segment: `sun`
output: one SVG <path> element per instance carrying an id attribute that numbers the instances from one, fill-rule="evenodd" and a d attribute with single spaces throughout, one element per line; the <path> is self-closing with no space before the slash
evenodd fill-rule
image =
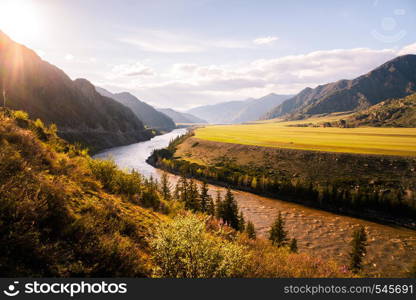
<path id="1" fill-rule="evenodd" d="M 36 7 L 31 0 L 0 0 L 0 30 L 15 40 L 22 43 L 35 38 L 39 33 L 40 25 Z"/>

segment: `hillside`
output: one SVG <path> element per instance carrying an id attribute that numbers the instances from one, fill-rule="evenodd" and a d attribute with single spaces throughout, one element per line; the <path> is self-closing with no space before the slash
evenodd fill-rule
<path id="1" fill-rule="evenodd" d="M 270 94 L 258 99 L 248 99 L 244 101 L 234 101 L 224 102 L 212 105 L 202 106 L 188 110 L 187 112 L 214 124 L 229 124 L 240 123 L 258 120 L 263 115 L 272 108 L 278 105 L 291 96 L 285 95 Z"/>
<path id="2" fill-rule="evenodd" d="M 364 111 L 357 113 L 346 119 L 341 121 L 335 122 L 334 126 L 355 127 L 363 126 L 382 127 L 416 127 L 416 94 L 413 94 L 404 98 L 387 100 L 375 105 Z"/>
<path id="3" fill-rule="evenodd" d="M 170 131 L 176 127 L 172 119 L 167 116 L 162 114 L 150 105 L 146 103 L 141 101 L 133 95 L 127 92 L 117 93 L 112 93 L 100 87 L 96 87 L 97 92 L 104 96 L 111 98 L 126 106 L 130 108 L 141 121 L 147 126 L 158 130 L 165 131 Z"/>
<path id="4" fill-rule="evenodd" d="M 168 116 L 176 123 L 188 123 L 203 124 L 208 122 L 195 116 L 191 114 L 182 112 L 179 112 L 169 108 L 165 108 L 167 109 L 158 109 L 160 112 Z"/>
<path id="5" fill-rule="evenodd" d="M 404 97 L 412 93 L 416 92 L 416 55 L 404 55 L 391 60 L 366 74 L 352 80 L 343 80 L 319 86 L 313 89 L 308 87 L 293 97 L 287 100 L 264 115 L 262 119 L 271 119 L 282 116 L 287 115 L 291 118 L 302 118 L 308 115 L 346 111 L 362 110 L 387 99 Z"/>
<path id="6" fill-rule="evenodd" d="M 30 49 L 14 42 L 4 34 L 0 32 L 0 91 L 4 91 L 6 106 L 13 109 L 22 109 L 28 112 L 32 119 L 40 118 L 47 124 L 55 123 L 58 127 L 58 134 L 69 141 L 82 143 L 94 151 L 106 148 L 147 140 L 152 136 L 151 132 L 145 130 L 142 122 L 134 115 L 132 111 L 114 100 L 101 96 L 87 80 L 81 79 L 73 81 L 60 69 L 44 61 Z"/>
<path id="7" fill-rule="evenodd" d="M 134 204 L 125 196 L 127 187 L 123 187 L 117 194 L 106 188 L 105 181 L 98 170 L 105 169 L 104 165 L 92 160 L 81 150 L 58 138 L 52 128 L 47 128 L 40 122 L 31 122 L 23 112 L 15 113 L 12 118 L 6 116 L 0 111 L 0 204 L 1 208 L 0 216 L 0 275 L 11 277 L 30 277 L 34 276 L 57 277 L 84 277 L 129 276 L 148 277 L 151 273 L 150 259 L 145 238 L 149 233 L 161 220 L 158 214 Z M 116 172 L 107 167 L 107 176 Z M 113 185 L 117 182 L 114 176 Z"/>

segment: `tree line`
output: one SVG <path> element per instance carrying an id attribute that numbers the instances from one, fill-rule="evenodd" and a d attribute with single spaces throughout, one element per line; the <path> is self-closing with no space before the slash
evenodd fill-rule
<path id="1" fill-rule="evenodd" d="M 402 187 L 393 187 L 355 181 L 328 178 L 328 182 L 317 182 L 310 178 L 299 178 L 264 169 L 258 168 L 239 166 L 231 162 L 224 161 L 215 166 L 206 166 L 179 159 L 174 158 L 175 147 L 186 137 L 180 137 L 171 142 L 168 148 L 154 151 L 148 162 L 157 167 L 176 174 L 181 174 L 189 177 L 229 186 L 259 194 L 263 194 L 275 197 L 289 197 L 322 208 L 329 208 L 333 210 L 344 210 L 362 213 L 364 209 L 380 211 L 390 215 L 402 216 L 416 218 L 416 193 L 410 194 Z"/>

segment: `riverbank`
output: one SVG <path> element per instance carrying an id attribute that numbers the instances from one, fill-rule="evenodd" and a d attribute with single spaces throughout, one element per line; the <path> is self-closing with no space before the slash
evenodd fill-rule
<path id="1" fill-rule="evenodd" d="M 416 159 L 412 158 L 335 153 L 271 148 L 223 143 L 208 141 L 189 136 L 175 143 L 174 147 L 170 147 L 171 155 L 165 151 L 157 152 L 148 161 L 155 166 L 171 172 L 205 180 L 218 185 L 227 186 L 261 195 L 299 203 L 338 213 L 345 214 L 380 222 L 416 228 L 415 213 L 415 194 L 416 178 L 413 174 L 416 167 Z"/>

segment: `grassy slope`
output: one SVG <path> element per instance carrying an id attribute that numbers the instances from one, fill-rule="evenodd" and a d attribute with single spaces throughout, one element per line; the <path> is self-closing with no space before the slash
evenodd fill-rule
<path id="1" fill-rule="evenodd" d="M 121 196 L 110 194 L 104 190 L 100 181 L 95 178 L 89 166 L 89 158 L 78 153 L 49 130 L 24 119 L 19 120 L 20 127 L 10 118 L 5 117 L 0 113 L 0 272 L 1 276 L 132 276 L 151 276 L 151 267 L 145 239 L 153 226 L 159 222 L 160 218 L 156 213 L 124 200 Z"/>
<path id="2" fill-rule="evenodd" d="M 416 129 L 412 128 L 335 128 L 303 127 L 287 126 L 296 124 L 296 122 L 284 122 L 280 123 L 272 123 L 241 125 L 217 126 L 210 126 L 196 130 L 194 137 L 211 141 L 268 147 L 323 151 L 355 153 L 412 156 L 416 156 Z"/>

